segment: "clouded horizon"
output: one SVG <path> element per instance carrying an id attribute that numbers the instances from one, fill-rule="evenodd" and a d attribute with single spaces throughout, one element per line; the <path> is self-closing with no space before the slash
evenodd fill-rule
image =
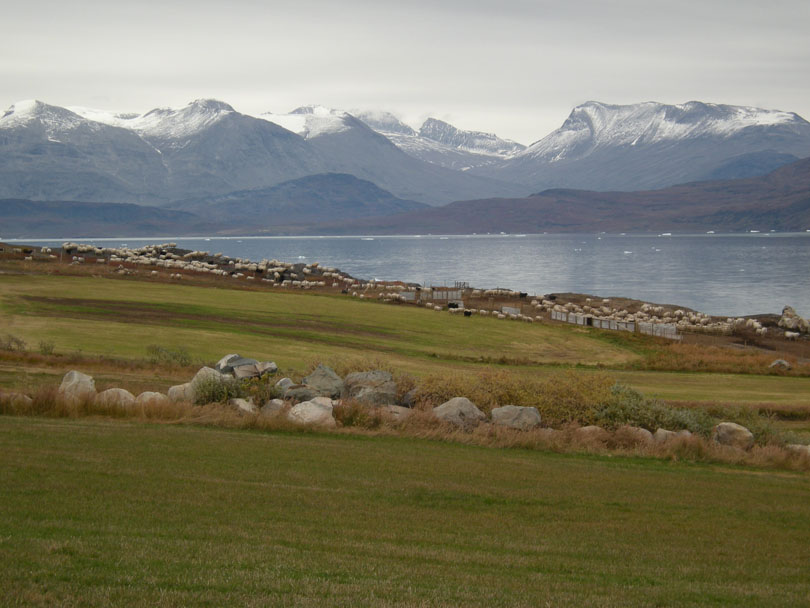
<path id="1" fill-rule="evenodd" d="M 729 1 L 664 3 L 636 0 L 570 2 L 445 0 L 439 3 L 417 0 L 408 3 L 362 0 L 296 2 L 237 0 L 229 4 L 203 0 L 194 3 L 150 0 L 130 5 L 84 0 L 68 3 L 46 0 L 37 4 L 17 3 L 4 7 L 5 34 L 0 41 L 0 105 L 3 109 L 22 99 L 35 98 L 55 105 L 93 107 L 106 110 L 144 112 L 159 106 L 182 106 L 196 98 L 215 97 L 248 114 L 283 113 L 301 105 L 318 104 L 341 109 L 376 109 L 392 111 L 413 125 L 431 115 L 461 128 L 488 131 L 529 145 L 560 126 L 573 107 L 589 100 L 620 104 L 653 101 L 680 103 L 692 100 L 793 111 L 810 120 L 810 45 L 807 41 L 810 5 L 803 1 Z"/>

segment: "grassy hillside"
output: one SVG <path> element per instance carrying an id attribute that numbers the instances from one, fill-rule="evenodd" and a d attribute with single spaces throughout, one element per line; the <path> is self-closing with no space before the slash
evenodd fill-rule
<path id="1" fill-rule="evenodd" d="M 810 591 L 806 570 L 810 540 L 810 478 L 800 474 L 769 474 L 717 466 L 694 466 L 632 459 L 549 454 L 522 450 L 499 450 L 403 438 L 253 432 L 84 420 L 74 421 L 1 417 L 3 499 L 0 503 L 0 602 L 4 605 L 113 605 L 146 606 L 192 605 L 399 606 L 780 606 L 804 604 Z"/>

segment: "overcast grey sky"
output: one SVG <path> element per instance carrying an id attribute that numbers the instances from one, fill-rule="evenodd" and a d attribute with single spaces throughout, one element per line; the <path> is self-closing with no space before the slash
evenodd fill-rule
<path id="1" fill-rule="evenodd" d="M 322 104 L 330 107 L 388 109 L 415 124 L 429 114 L 467 129 L 489 131 L 528 144 L 558 128 L 575 105 L 591 99 L 611 103 L 708 101 L 794 111 L 810 120 L 810 3 L 806 0 L 699 0 L 672 1 L 638 0 L 548 2 L 544 0 L 418 0 L 391 2 L 384 0 L 297 1 L 219 0 L 142 0 L 138 2 L 44 0 L 3 4 L 0 43 L 0 106 L 7 107 L 17 100 L 35 98 L 57 105 L 79 105 L 111 110 L 143 112 L 157 106 L 181 106 L 196 98 L 215 97 L 246 113 L 284 112 L 303 104 Z"/>

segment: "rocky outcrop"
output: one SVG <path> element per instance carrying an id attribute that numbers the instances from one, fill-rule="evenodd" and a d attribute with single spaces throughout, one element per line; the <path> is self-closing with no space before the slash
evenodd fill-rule
<path id="1" fill-rule="evenodd" d="M 541 417 L 536 407 L 524 407 L 512 405 L 506 405 L 502 407 L 494 408 L 491 412 L 491 417 L 493 425 L 506 427 L 521 430 L 528 430 L 536 428 L 541 425 Z"/>
<path id="2" fill-rule="evenodd" d="M 745 450 L 750 449 L 754 444 L 754 437 L 750 430 L 745 427 L 735 423 L 729 422 L 721 422 L 713 428 L 712 439 L 719 444 L 733 447 Z"/>
<path id="3" fill-rule="evenodd" d="M 320 363 L 316 369 L 302 380 L 303 384 L 316 391 L 319 395 L 334 398 L 339 398 L 343 389 L 344 383 L 342 379 L 330 368 Z"/>
<path id="4" fill-rule="evenodd" d="M 381 370 L 358 372 L 347 375 L 344 381 L 341 397 L 353 399 L 365 404 L 378 406 L 396 403 L 397 388 L 392 376 L 389 372 Z"/>
<path id="5" fill-rule="evenodd" d="M 486 419 L 485 414 L 473 403 L 468 399 L 464 397 L 455 397 L 433 409 L 433 413 L 436 418 L 462 428 L 467 429 L 473 428 Z"/>
<path id="6" fill-rule="evenodd" d="M 74 405 L 79 403 L 84 400 L 94 400 L 96 393 L 94 379 L 90 376 L 72 369 L 65 375 L 58 390 L 59 394 L 66 403 Z"/>

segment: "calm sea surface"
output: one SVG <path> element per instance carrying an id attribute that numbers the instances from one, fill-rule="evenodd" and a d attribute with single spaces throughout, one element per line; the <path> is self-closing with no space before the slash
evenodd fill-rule
<path id="1" fill-rule="evenodd" d="M 358 278 L 400 280 L 429 285 L 453 285 L 455 281 L 465 281 L 478 288 L 502 287 L 539 294 L 554 292 L 582 292 L 606 297 L 625 296 L 657 303 L 673 303 L 717 315 L 741 315 L 781 312 L 783 305 L 791 305 L 803 316 L 810 316 L 810 233 L 763 233 L 759 234 L 711 235 L 510 235 L 347 237 L 281 237 L 89 239 L 24 240 L 33 244 L 59 245 L 65 240 L 108 246 L 136 246 L 171 241 L 184 248 L 259 260 L 263 258 L 294 262 L 303 261 L 336 267 Z"/>

